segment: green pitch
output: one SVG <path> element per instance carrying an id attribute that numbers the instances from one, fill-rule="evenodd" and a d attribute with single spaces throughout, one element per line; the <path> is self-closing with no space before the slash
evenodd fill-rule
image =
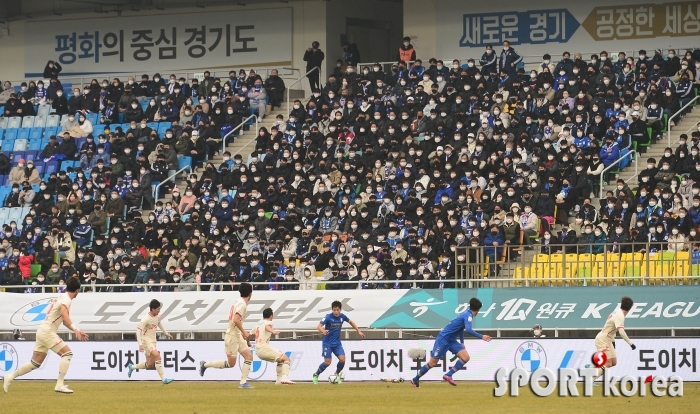
<path id="1" fill-rule="evenodd" d="M 302 383 L 292 386 L 277 386 L 272 383 L 251 382 L 256 388 L 252 390 L 240 390 L 237 382 L 177 382 L 164 386 L 157 382 L 67 382 L 75 392 L 72 396 L 53 393 L 54 382 L 17 380 L 11 385 L 9 394 L 0 393 L 0 411 L 13 414 L 24 413 L 161 413 L 175 414 L 240 412 L 246 410 L 263 413 L 444 413 L 488 412 L 493 413 L 643 413 L 695 413 L 700 403 L 700 383 L 685 383 L 683 397 L 616 397 L 602 397 L 602 387 L 595 387 L 593 398 L 573 397 L 557 397 L 539 398 L 522 388 L 520 398 L 493 397 L 494 385 L 489 383 L 459 382 L 456 388 L 445 383 L 423 382 L 420 389 L 414 389 L 409 383 L 347 382 L 340 385 Z"/>

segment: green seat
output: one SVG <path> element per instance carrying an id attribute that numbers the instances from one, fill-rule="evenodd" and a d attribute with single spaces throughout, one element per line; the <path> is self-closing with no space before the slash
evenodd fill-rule
<path id="1" fill-rule="evenodd" d="M 668 132 L 667 131 L 668 118 L 669 118 L 668 114 L 664 114 L 663 118 L 662 127 L 662 133 Z"/>
<path id="2" fill-rule="evenodd" d="M 271 219 L 273 212 L 267 212 L 266 211 L 265 216 L 267 219 Z"/>
<path id="3" fill-rule="evenodd" d="M 43 267 L 39 264 L 32 264 L 30 273 L 31 277 L 32 278 L 36 277 L 36 275 L 40 273 L 42 268 Z"/>

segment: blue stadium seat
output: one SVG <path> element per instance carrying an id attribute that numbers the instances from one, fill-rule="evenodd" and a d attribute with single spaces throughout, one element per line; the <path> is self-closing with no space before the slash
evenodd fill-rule
<path id="1" fill-rule="evenodd" d="M 33 139 L 29 141 L 29 151 L 35 151 L 39 152 L 43 150 L 42 143 L 41 139 Z"/>
<path id="2" fill-rule="evenodd" d="M 98 124 L 99 120 L 99 114 L 97 113 L 88 113 L 90 114 L 86 114 L 86 119 L 90 121 L 91 122 L 93 126 Z"/>
<path id="3" fill-rule="evenodd" d="M 35 161 L 35 167 L 40 176 L 43 174 L 44 174 L 45 165 L 44 161 L 39 159 Z"/>
<path id="4" fill-rule="evenodd" d="M 40 153 L 41 152 L 33 150 L 29 150 L 25 152 L 25 159 L 27 162 L 32 161 L 37 162 L 38 157 Z"/>
<path id="5" fill-rule="evenodd" d="M 49 174 L 58 172 L 58 162 L 56 161 L 45 162 L 45 169 L 44 173 Z"/>
<path id="6" fill-rule="evenodd" d="M 179 154 L 178 159 L 178 169 L 182 169 L 186 166 L 191 166 L 192 164 L 192 157 L 186 156 L 180 156 Z"/>
<path id="7" fill-rule="evenodd" d="M 0 141 L 2 141 L 4 137 L 5 130 L 4 129 L 0 129 Z"/>
<path id="8" fill-rule="evenodd" d="M 2 187 L 0 187 L 0 204 L 1 202 L 4 206 L 4 202 L 7 197 L 11 191 L 11 187 L 9 187 L 8 180 L 7 182 L 8 178 L 9 177 L 5 176 L 5 185 Z M 9 209 L 7 209 L 7 213 L 9 216 Z"/>
<path id="9" fill-rule="evenodd" d="M 72 161 L 65 160 L 61 162 L 60 166 L 60 170 L 63 171 L 68 171 L 68 168 L 73 168 L 76 162 Z"/>
<path id="10" fill-rule="evenodd" d="M 125 122 L 124 121 L 124 115 L 121 111 L 118 115 L 118 121 L 121 123 Z"/>
<path id="11" fill-rule="evenodd" d="M 66 87 L 68 90 L 72 90 L 73 85 L 72 82 L 62 82 L 62 86 L 65 91 Z"/>
<path id="12" fill-rule="evenodd" d="M 60 126 L 55 126 L 57 127 L 47 127 L 45 131 L 44 136 L 46 138 L 50 138 L 50 136 L 55 136 L 60 132 L 61 128 Z"/>
<path id="13" fill-rule="evenodd" d="M 93 136 L 97 143 L 98 136 L 104 133 L 106 125 L 103 124 L 93 125 Z"/>
<path id="14" fill-rule="evenodd" d="M 3 140 L 2 143 L 2 145 L 0 149 L 4 152 L 9 153 L 13 151 L 14 145 L 14 141 L 7 140 Z"/>
<path id="15" fill-rule="evenodd" d="M 12 153 L 12 163 L 15 164 L 19 162 L 19 160 L 25 158 L 25 152 L 23 151 L 17 151 Z"/>
<path id="16" fill-rule="evenodd" d="M 5 134 L 4 141 L 13 141 L 18 138 L 19 130 L 18 128 L 7 128 Z"/>
<path id="17" fill-rule="evenodd" d="M 148 122 L 147 125 L 150 128 L 157 131 L 159 126 L 159 123 L 157 122 Z"/>
<path id="18" fill-rule="evenodd" d="M 170 128 L 172 124 L 170 123 L 160 123 L 158 129 L 158 133 L 159 137 L 163 138 L 168 129 Z M 171 125 L 166 125 L 169 124 Z"/>
<path id="19" fill-rule="evenodd" d="M 149 104 L 149 100 L 142 100 L 140 104 L 144 113 L 147 109 Z"/>
<path id="20" fill-rule="evenodd" d="M 29 127 L 22 127 L 24 128 L 20 128 L 17 137 L 19 139 L 24 139 L 28 140 L 30 138 L 31 130 L 33 128 Z"/>
<path id="21" fill-rule="evenodd" d="M 39 140 L 39 141 L 43 138 L 44 130 L 42 127 L 36 127 L 32 128 L 29 135 L 29 139 L 32 140 Z"/>

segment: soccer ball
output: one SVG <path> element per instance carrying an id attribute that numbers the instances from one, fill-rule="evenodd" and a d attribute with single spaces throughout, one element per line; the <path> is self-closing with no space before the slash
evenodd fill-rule
<path id="1" fill-rule="evenodd" d="M 341 380 L 338 375 L 334 374 L 333 374 L 329 376 L 328 381 L 329 383 L 334 384 L 338 384 Z"/>

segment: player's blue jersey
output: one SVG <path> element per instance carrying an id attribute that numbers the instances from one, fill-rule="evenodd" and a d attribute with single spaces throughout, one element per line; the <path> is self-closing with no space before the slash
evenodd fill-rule
<path id="1" fill-rule="evenodd" d="M 331 346 L 335 345 L 340 344 L 340 338 L 342 326 L 343 322 L 349 322 L 349 318 L 342 313 L 336 318 L 332 313 L 328 313 L 319 323 L 324 326 L 325 329 L 329 331 L 327 335 L 325 335 L 323 339 L 323 343 Z"/>
<path id="2" fill-rule="evenodd" d="M 447 342 L 455 341 L 458 337 L 463 339 L 464 330 L 471 335 L 481 339 L 482 335 L 476 332 L 472 329 L 472 321 L 473 315 L 471 311 L 467 310 L 451 321 L 440 333 L 437 338 L 438 342 L 440 340 Z"/>

